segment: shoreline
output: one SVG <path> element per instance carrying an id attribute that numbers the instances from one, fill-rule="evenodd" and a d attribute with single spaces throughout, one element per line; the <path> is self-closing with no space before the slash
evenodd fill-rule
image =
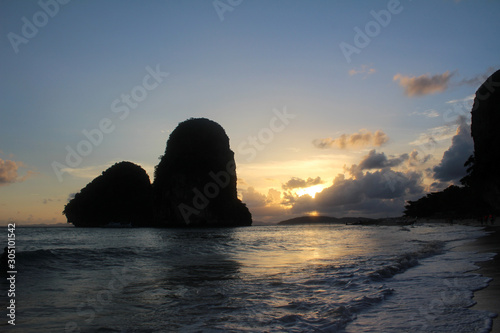
<path id="1" fill-rule="evenodd" d="M 497 253 L 491 260 L 474 263 L 479 267 L 474 272 L 492 279 L 485 288 L 475 291 L 472 299 L 477 303 L 470 308 L 476 310 L 488 311 L 497 314 L 492 323 L 491 333 L 500 333 L 500 247 L 500 226 L 492 225 L 488 226 L 485 226 L 485 230 L 491 232 L 490 234 L 477 239 L 463 246 L 463 250 L 486 253 Z"/>

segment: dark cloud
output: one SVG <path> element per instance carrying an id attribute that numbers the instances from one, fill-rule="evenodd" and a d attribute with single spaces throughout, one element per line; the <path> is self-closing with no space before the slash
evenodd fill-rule
<path id="1" fill-rule="evenodd" d="M 284 203 L 292 206 L 292 212 L 303 214 L 309 212 L 316 211 L 322 214 L 332 214 L 336 216 L 360 214 L 365 216 L 374 215 L 381 216 L 401 214 L 406 199 L 413 199 L 423 195 L 422 174 L 417 171 L 399 172 L 386 168 L 373 172 L 361 173 L 352 178 L 346 179 L 344 175 L 338 175 L 331 186 L 316 194 L 314 199 L 307 195 L 298 197 L 290 195 L 286 197 Z"/>
<path id="2" fill-rule="evenodd" d="M 363 158 L 358 167 L 361 170 L 379 169 L 389 167 L 393 167 L 398 166 L 409 159 L 409 154 L 403 154 L 398 157 L 393 158 L 389 158 L 382 152 L 377 154 L 376 150 L 371 150 L 368 155 Z"/>
<path id="3" fill-rule="evenodd" d="M 410 157 L 409 154 L 402 154 L 398 157 L 393 157 L 389 158 L 382 152 L 377 154 L 376 150 L 371 150 L 367 155 L 363 157 L 359 165 L 352 165 L 352 167 L 347 169 L 350 173 L 355 178 L 363 176 L 363 171 L 368 170 L 388 168 L 396 167 L 409 160 Z"/>
<path id="4" fill-rule="evenodd" d="M 361 130 L 357 133 L 349 134 L 343 134 L 337 138 L 329 138 L 317 139 L 312 142 L 315 147 L 323 149 L 337 147 L 343 149 L 354 147 L 373 146 L 380 146 L 388 141 L 388 137 L 383 131 L 379 130 L 374 133 L 366 130 Z"/>
<path id="5" fill-rule="evenodd" d="M 19 169 L 25 167 L 24 163 L 10 160 L 6 160 L 0 159 L 0 186 L 23 181 L 27 179 L 33 172 L 29 171 L 23 176 L 19 175 Z"/>
<path id="6" fill-rule="evenodd" d="M 445 91 L 448 87 L 449 81 L 453 74 L 448 71 L 444 73 L 431 76 L 427 74 L 416 77 L 406 76 L 400 74 L 396 74 L 393 78 L 394 81 L 399 81 L 399 85 L 404 88 L 406 95 L 411 97 L 414 96 L 420 96 L 432 94 Z"/>
<path id="7" fill-rule="evenodd" d="M 312 178 L 310 177 L 306 180 L 299 178 L 295 177 L 293 177 L 281 186 L 285 190 L 289 190 L 297 188 L 304 188 L 320 184 L 324 183 L 323 182 L 320 177 Z"/>
<path id="8" fill-rule="evenodd" d="M 466 168 L 464 165 L 468 158 L 473 152 L 473 141 L 470 132 L 470 127 L 466 122 L 464 117 L 459 117 L 459 125 L 456 134 L 452 139 L 452 143 L 448 150 L 444 152 L 441 162 L 433 168 L 435 179 L 441 182 L 452 182 L 457 183 L 460 179 L 466 175 Z"/>
<path id="9" fill-rule="evenodd" d="M 411 166 L 415 166 L 419 165 L 424 164 L 432 158 L 432 156 L 433 155 L 429 154 L 426 155 L 422 158 L 419 157 L 419 153 L 417 150 L 413 150 L 409 155 L 409 157 L 408 164 Z"/>

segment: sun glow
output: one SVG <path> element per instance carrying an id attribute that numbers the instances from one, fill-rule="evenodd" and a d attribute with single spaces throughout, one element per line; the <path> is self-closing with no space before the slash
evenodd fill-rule
<path id="1" fill-rule="evenodd" d="M 322 184 L 318 185 L 315 185 L 310 187 L 297 189 L 296 192 L 296 193 L 299 197 L 304 195 L 307 194 L 311 196 L 313 198 L 315 197 L 316 193 L 320 192 L 326 187 Z"/>

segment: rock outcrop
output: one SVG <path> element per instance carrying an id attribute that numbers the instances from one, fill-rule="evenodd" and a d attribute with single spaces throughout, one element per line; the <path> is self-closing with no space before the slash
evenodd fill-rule
<path id="1" fill-rule="evenodd" d="M 497 131 L 500 126 L 500 70 L 492 74 L 477 90 L 471 114 L 472 114 L 471 134 L 474 142 L 474 152 L 465 163 L 468 173 L 461 181 L 464 187 L 451 186 L 443 191 L 428 194 L 416 201 L 409 201 L 405 207 L 405 215 L 414 217 L 439 218 L 460 218 L 484 216 L 484 214 L 500 214 L 500 175 L 499 171 L 500 157 L 500 136 Z"/>
<path id="2" fill-rule="evenodd" d="M 470 178 L 472 187 L 476 188 L 486 202 L 495 210 L 500 211 L 500 174 L 499 170 L 500 156 L 500 135 L 498 131 L 500 127 L 500 70 L 498 70 L 487 79 L 480 87 L 476 93 L 472 110 L 472 119 L 471 132 L 474 142 L 474 154 L 472 162 L 473 164 Z"/>
<path id="3" fill-rule="evenodd" d="M 153 187 L 154 193 L 155 219 L 158 224 L 171 227 L 216 227 L 247 226 L 252 224 L 251 215 L 247 207 L 237 198 L 236 181 L 237 181 L 234 154 L 229 145 L 229 139 L 224 130 L 218 123 L 204 118 L 192 118 L 179 124 L 169 137 L 165 153 L 160 159 L 160 163 L 156 166 Z"/>
<path id="4" fill-rule="evenodd" d="M 67 217 L 68 223 L 72 223 L 77 227 L 128 226 L 138 227 L 151 226 L 153 221 L 152 186 L 149 177 L 143 168 L 131 162 L 121 162 L 113 165 L 87 185 L 66 204 L 63 213 Z"/>

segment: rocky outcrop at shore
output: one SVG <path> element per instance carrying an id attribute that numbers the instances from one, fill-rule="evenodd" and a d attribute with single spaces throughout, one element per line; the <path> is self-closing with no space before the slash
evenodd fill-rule
<path id="1" fill-rule="evenodd" d="M 155 179 L 152 186 L 148 175 L 141 167 L 130 162 L 120 162 L 106 170 L 75 195 L 66 205 L 63 212 L 69 222 L 78 227 L 144 227 L 148 226 L 163 227 L 221 227 L 248 226 L 252 224 L 251 214 L 245 204 L 238 200 L 236 186 L 236 169 L 234 154 L 229 145 L 229 139 L 224 130 L 218 123 L 204 118 L 184 120 L 171 134 L 165 152 L 155 170 Z"/>
<path id="2" fill-rule="evenodd" d="M 471 130 L 474 143 L 474 150 L 473 163 L 471 177 L 471 186 L 475 187 L 486 202 L 495 210 L 500 211 L 500 174 L 499 170 L 500 156 L 500 135 L 497 133 L 500 126 L 500 69 L 489 77 L 480 87 L 476 92 L 472 112 L 472 121 Z"/>
<path id="3" fill-rule="evenodd" d="M 467 175 L 461 179 L 462 187 L 452 185 L 443 191 L 429 194 L 415 201 L 408 201 L 405 207 L 405 215 L 414 217 L 437 218 L 481 217 L 500 214 L 500 175 L 498 171 L 500 162 L 500 136 L 497 131 L 500 126 L 500 70 L 492 74 L 479 88 L 476 93 L 471 113 L 472 117 L 471 132 L 474 143 L 474 153 L 467 161 L 463 161 L 467 169 Z"/>
<path id="4" fill-rule="evenodd" d="M 66 204 L 63 213 L 67 218 L 68 222 L 73 224 L 77 227 L 102 227 L 110 225 L 117 226 L 127 226 L 140 227 L 151 226 L 153 221 L 152 189 L 149 177 L 143 168 L 131 162 L 121 162 L 113 165 L 89 183 Z"/>
<path id="5" fill-rule="evenodd" d="M 247 207 L 237 197 L 236 183 L 237 181 L 234 154 L 229 145 L 229 139 L 224 130 L 218 123 L 204 118 L 192 118 L 181 123 L 170 135 L 165 152 L 155 170 L 155 179 L 153 184 L 156 213 L 155 218 L 158 224 L 175 227 L 214 227 L 247 226 L 252 224 L 251 215 Z"/>

